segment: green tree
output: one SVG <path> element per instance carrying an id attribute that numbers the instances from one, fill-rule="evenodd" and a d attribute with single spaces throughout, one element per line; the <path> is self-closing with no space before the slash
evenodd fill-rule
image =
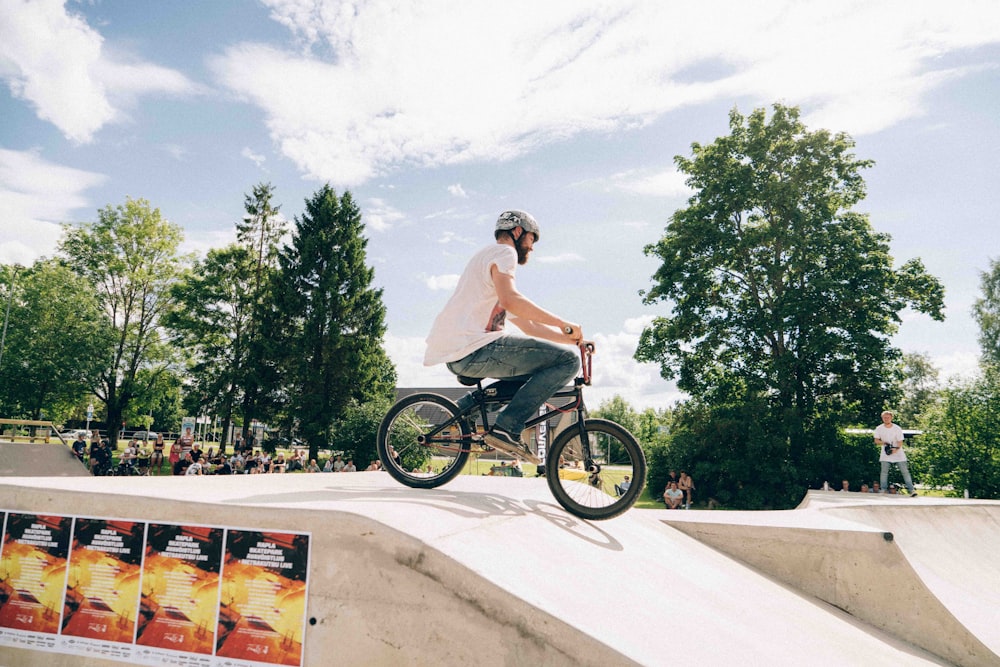
<path id="1" fill-rule="evenodd" d="M 131 401 L 123 417 L 129 424 L 139 425 L 142 417 L 147 416 L 152 418 L 149 429 L 162 432 L 178 431 L 184 415 L 182 405 L 183 376 L 174 367 L 163 369 L 140 369 L 137 382 L 148 390 L 136 397 Z"/>
<path id="2" fill-rule="evenodd" d="M 5 415 L 39 419 L 44 416 L 62 422 L 75 407 L 86 404 L 87 398 L 110 359 L 112 340 L 109 324 L 88 282 L 67 267 L 53 260 L 36 262 L 32 267 L 18 271 L 16 282 L 12 271 L 3 297 L 11 296 L 11 282 L 13 286 L 2 366 L 0 370 L 0 401 Z M 3 298 L 4 309 L 8 302 Z"/>
<path id="3" fill-rule="evenodd" d="M 377 434 L 381 421 L 392 403 L 386 398 L 377 398 L 363 404 L 353 402 L 346 407 L 340 419 L 333 428 L 331 446 L 333 450 L 345 452 L 345 457 L 353 460 L 358 470 L 365 470 L 372 461 L 378 458 L 376 446 Z"/>
<path id="4" fill-rule="evenodd" d="M 640 423 L 640 419 L 638 414 L 635 410 L 622 396 L 615 394 L 612 398 L 602 401 L 598 407 L 594 412 L 594 417 L 607 419 L 615 422 L 625 428 L 634 435 L 638 434 Z"/>
<path id="5" fill-rule="evenodd" d="M 924 435 L 920 436 L 921 445 L 916 456 L 918 465 L 927 471 L 929 480 L 934 484 L 953 486 L 955 495 L 961 495 L 966 489 L 973 498 L 1000 498 L 1000 367 L 987 364 L 976 378 L 952 381 L 942 392 L 940 400 L 930 408 L 923 422 Z"/>
<path id="6" fill-rule="evenodd" d="M 183 235 L 180 227 L 166 220 L 145 200 L 127 198 L 124 205 L 106 207 L 98 211 L 98 221 L 77 227 L 67 226 L 59 247 L 74 269 L 88 279 L 107 318 L 114 340 L 110 362 L 102 373 L 94 393 L 105 404 L 110 440 L 117 441 L 117 429 L 132 400 L 153 391 L 160 374 L 167 370 L 172 360 L 172 350 L 161 333 L 159 319 L 170 303 L 169 285 L 178 271 L 179 259 L 177 249 Z"/>
<path id="7" fill-rule="evenodd" d="M 918 424 L 922 416 L 936 400 L 940 390 L 939 381 L 939 372 L 928 355 L 920 353 L 905 353 L 902 358 L 903 363 L 901 397 L 894 419 L 898 424 Z"/>
<path id="8" fill-rule="evenodd" d="M 899 352 L 888 343 L 906 306 L 942 320 L 943 288 L 937 279 L 927 274 L 919 260 L 910 260 L 894 270 L 888 235 L 874 232 L 866 215 L 851 210 L 866 194 L 861 172 L 872 163 L 852 155 L 853 141 L 846 134 L 807 130 L 799 119 L 799 109 L 775 105 L 769 121 L 763 108 L 744 118 L 734 109 L 729 116 L 731 133 L 708 145 L 692 144 L 692 157 L 674 158 L 695 193 L 686 207 L 675 212 L 660 241 L 645 250 L 662 261 L 644 298 L 645 304 L 667 303 L 671 312 L 657 318 L 642 334 L 635 358 L 659 363 L 663 377 L 677 379 L 678 387 L 714 406 L 755 404 L 765 445 L 755 464 L 782 476 L 784 486 L 800 485 L 810 474 L 798 470 L 811 447 L 824 446 L 818 417 L 833 414 L 856 423 L 878 412 L 896 384 Z"/>
<path id="9" fill-rule="evenodd" d="M 989 271 L 980 273 L 980 280 L 982 295 L 973 305 L 973 315 L 980 329 L 979 340 L 983 360 L 988 363 L 1000 364 L 1000 261 L 991 260 Z"/>
<path id="10" fill-rule="evenodd" d="M 280 214 L 280 207 L 274 204 L 274 187 L 269 183 L 260 183 L 253 187 L 251 193 L 245 196 L 245 216 L 237 226 L 237 242 L 248 251 L 250 265 L 241 279 L 245 281 L 246 290 L 244 297 L 249 300 L 248 320 L 242 333 L 243 343 L 234 367 L 237 374 L 235 385 L 240 396 L 244 439 L 249 433 L 250 425 L 256 418 L 269 422 L 282 402 L 282 394 L 276 361 L 282 354 L 276 343 L 280 338 L 273 330 L 273 289 L 278 277 L 280 242 L 287 229 L 286 221 Z"/>
<path id="11" fill-rule="evenodd" d="M 310 458 L 315 458 L 319 447 L 330 443 L 333 426 L 352 403 L 363 404 L 375 399 L 392 397 L 395 385 L 395 371 L 382 346 L 385 329 L 385 313 L 381 290 L 372 287 L 374 271 L 365 265 L 367 240 L 363 236 L 362 215 L 348 192 L 339 198 L 327 184 L 306 202 L 306 211 L 295 219 L 295 228 L 291 244 L 285 246 L 280 255 L 281 279 L 277 290 L 276 315 L 268 321 L 277 325 L 271 339 L 280 341 L 283 352 L 283 389 L 287 392 L 289 413 L 296 416 L 299 434 L 310 446 Z"/>
<path id="12" fill-rule="evenodd" d="M 171 287 L 173 305 L 164 318 L 164 324 L 172 331 L 174 341 L 187 353 L 189 409 L 198 414 L 216 414 L 222 417 L 223 433 L 228 435 L 236 408 L 241 404 L 245 379 L 252 374 L 248 367 L 252 365 L 249 350 L 252 338 L 258 330 L 254 325 L 254 316 L 260 313 L 256 303 L 254 278 L 257 262 L 250 249 L 243 245 L 234 244 L 223 248 L 210 250 L 204 260 L 196 262 L 192 269 L 181 276 Z"/>

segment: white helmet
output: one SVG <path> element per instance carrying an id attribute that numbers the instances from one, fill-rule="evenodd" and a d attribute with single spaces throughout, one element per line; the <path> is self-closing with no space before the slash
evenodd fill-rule
<path id="1" fill-rule="evenodd" d="M 529 213 L 518 210 L 510 210 L 502 213 L 498 218 L 495 229 L 496 232 L 510 230 L 520 226 L 526 231 L 534 233 L 536 243 L 540 237 L 540 232 L 538 223 Z"/>

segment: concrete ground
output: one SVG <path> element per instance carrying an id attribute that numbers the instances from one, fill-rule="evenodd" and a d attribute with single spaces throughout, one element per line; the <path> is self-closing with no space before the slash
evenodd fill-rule
<path id="1" fill-rule="evenodd" d="M 0 510 L 306 532 L 312 535 L 308 592 L 304 664 L 523 665 L 668 665 L 998 665 L 998 503 L 914 499 L 811 492 L 799 509 L 783 512 L 633 510 L 612 521 L 588 523 L 567 514 L 554 502 L 543 479 L 462 476 L 439 490 L 421 491 L 400 486 L 384 473 L 207 477 L 99 478 L 0 478 Z M 110 665 L 118 662 L 2 647 L 4 665 Z"/>

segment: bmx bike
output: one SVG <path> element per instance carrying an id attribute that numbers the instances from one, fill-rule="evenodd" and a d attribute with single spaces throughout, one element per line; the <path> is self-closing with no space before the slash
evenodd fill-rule
<path id="1" fill-rule="evenodd" d="M 547 411 L 529 420 L 525 429 L 544 426 L 546 434 L 551 433 L 549 423 L 556 419 L 558 431 L 544 453 L 544 468 L 538 467 L 556 501 L 569 512 L 583 519 L 600 520 L 615 517 L 632 507 L 642 491 L 646 477 L 646 461 L 639 443 L 625 428 L 610 420 L 588 418 L 583 398 L 583 387 L 591 384 L 593 344 L 580 345 L 582 372 L 572 386 L 557 391 L 546 405 Z M 475 386 L 472 405 L 463 410 L 452 400 L 435 393 L 418 393 L 402 398 L 391 407 L 380 424 L 377 440 L 378 455 L 385 470 L 400 483 L 413 488 L 435 488 L 449 482 L 462 472 L 470 454 L 482 454 L 493 450 L 484 442 L 484 434 L 490 430 L 490 416 L 507 404 L 522 385 L 524 380 L 500 380 L 484 385 L 484 379 L 459 376 L 459 382 L 470 387 Z"/>

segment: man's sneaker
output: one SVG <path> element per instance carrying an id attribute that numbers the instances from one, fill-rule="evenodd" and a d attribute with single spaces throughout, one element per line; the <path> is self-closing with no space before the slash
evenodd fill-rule
<path id="1" fill-rule="evenodd" d="M 495 427 L 484 435 L 485 442 L 496 449 L 504 452 L 516 457 L 522 458 L 535 465 L 540 465 L 541 461 L 520 439 L 500 428 Z"/>
<path id="2" fill-rule="evenodd" d="M 919 494 L 915 491 L 914 491 L 910 493 L 911 498 L 912 497 L 917 497 L 918 495 Z"/>

